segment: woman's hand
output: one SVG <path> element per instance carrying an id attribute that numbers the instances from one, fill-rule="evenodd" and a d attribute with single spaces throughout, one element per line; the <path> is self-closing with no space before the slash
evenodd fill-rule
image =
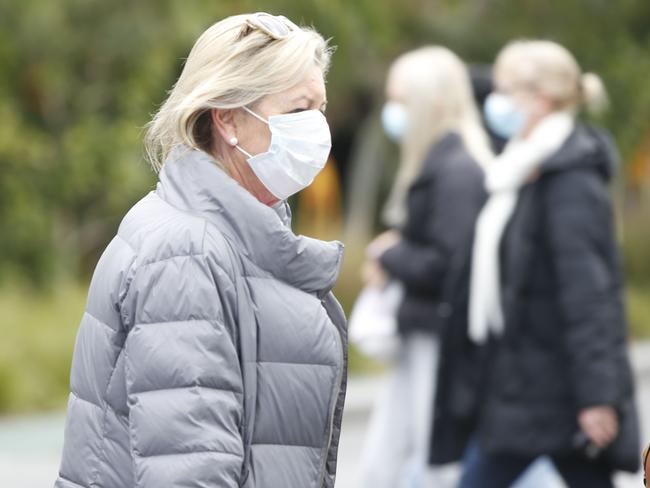
<path id="1" fill-rule="evenodd" d="M 366 260 L 362 267 L 361 273 L 364 283 L 368 286 L 384 287 L 390 277 L 379 261 L 380 256 L 387 250 L 397 244 L 401 238 L 400 232 L 393 230 L 388 230 L 376 237 L 366 248 Z"/>
<path id="2" fill-rule="evenodd" d="M 611 406 L 596 406 L 583 409 L 578 416 L 578 422 L 581 429 L 594 444 L 601 449 L 606 447 L 616 438 L 619 429 L 617 413 Z"/>
<path id="3" fill-rule="evenodd" d="M 371 259 L 378 259 L 385 251 L 394 246 L 401 240 L 401 234 L 395 230 L 388 230 L 379 235 L 367 246 L 366 251 L 367 256 Z"/>
<path id="4" fill-rule="evenodd" d="M 383 287 L 388 281 L 389 275 L 379 261 L 379 257 L 385 252 L 399 242 L 401 238 L 400 232 L 394 230 L 388 230 L 376 236 L 366 249 L 366 261 L 361 268 L 361 277 L 366 285 L 371 286 L 376 286 Z"/>
<path id="5" fill-rule="evenodd" d="M 387 273 L 378 261 L 374 259 L 367 259 L 363 264 L 361 272 L 363 282 L 368 286 L 382 287 L 386 285 L 389 277 Z"/>

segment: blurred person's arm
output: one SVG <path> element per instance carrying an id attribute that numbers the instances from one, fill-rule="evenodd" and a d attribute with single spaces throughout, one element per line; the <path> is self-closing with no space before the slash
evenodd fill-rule
<path id="1" fill-rule="evenodd" d="M 624 318 L 622 310 L 622 289 L 617 272 L 612 264 L 616 258 L 612 212 L 604 182 L 593 171 L 568 171 L 549 178 L 545 194 L 546 226 L 549 249 L 556 278 L 559 305 L 566 327 L 564 335 L 578 412 L 578 423 L 592 441 L 601 446 L 608 444 L 616 435 L 618 429 L 615 408 L 622 394 L 618 376 L 618 358 L 620 348 L 625 348 Z"/>
<path id="2" fill-rule="evenodd" d="M 467 240 L 471 238 L 472 230 L 483 199 L 482 179 L 467 174 L 459 168 L 455 168 L 451 165 L 424 181 L 417 184 L 428 184 L 430 197 L 427 203 L 427 219 L 421 223 L 425 230 L 428 242 L 414 242 L 405 236 L 392 247 L 383 252 L 379 258 L 379 262 L 390 275 L 404 284 L 406 288 L 416 293 L 435 294 L 440 292 L 453 254 L 458 248 L 464 248 Z"/>
<path id="3" fill-rule="evenodd" d="M 364 283 L 369 286 L 384 287 L 389 279 L 389 275 L 379 262 L 378 259 L 385 251 L 398 243 L 401 239 L 400 232 L 394 229 L 389 229 L 376 237 L 366 248 L 366 259 L 361 268 L 361 276 Z"/>
<path id="4" fill-rule="evenodd" d="M 131 325 L 125 348 L 126 392 L 129 407 L 128 424 L 136 488 L 158 488 L 164 486 L 198 486 L 226 488 L 239 487 L 243 460 L 243 443 L 240 432 L 243 413 L 243 388 L 236 345 L 226 325 L 215 278 L 203 255 L 178 256 L 140 265 L 135 273 L 126 300 Z"/>

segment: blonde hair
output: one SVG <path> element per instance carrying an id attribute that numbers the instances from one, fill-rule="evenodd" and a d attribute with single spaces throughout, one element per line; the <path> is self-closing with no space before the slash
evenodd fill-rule
<path id="1" fill-rule="evenodd" d="M 186 61 L 181 74 L 164 103 L 146 126 L 145 144 L 146 156 L 155 171 L 159 171 L 174 146 L 183 145 L 209 152 L 212 146 L 213 131 L 210 110 L 214 108 L 229 109 L 253 104 L 266 95 L 281 92 L 294 86 L 315 65 L 321 68 L 325 76 L 328 70 L 332 50 L 320 34 L 310 28 L 301 27 L 282 39 L 275 39 L 263 31 L 248 24 L 249 14 L 228 17 L 212 25 L 196 41 Z"/>
<path id="2" fill-rule="evenodd" d="M 395 60 L 389 71 L 389 83 L 396 79 L 403 91 L 403 99 L 408 113 L 409 129 L 401 144 L 400 165 L 391 195 L 384 211 L 385 220 L 391 225 L 399 225 L 406 217 L 405 201 L 408 188 L 417 175 L 426 156 L 432 145 L 451 131 L 459 135 L 466 149 L 479 165 L 487 165 L 493 157 L 474 99 L 468 71 L 464 63 L 449 49 L 438 46 L 427 46 L 406 53 Z"/>
<path id="3" fill-rule="evenodd" d="M 497 58 L 494 69 L 496 78 L 506 78 L 514 83 L 538 90 L 555 102 L 558 110 L 576 110 L 584 106 L 592 113 L 598 113 L 604 110 L 608 104 L 607 93 L 600 77 L 592 73 L 583 73 L 573 55 L 564 47 L 554 42 L 546 40 L 518 40 L 510 43 L 503 48 Z"/>

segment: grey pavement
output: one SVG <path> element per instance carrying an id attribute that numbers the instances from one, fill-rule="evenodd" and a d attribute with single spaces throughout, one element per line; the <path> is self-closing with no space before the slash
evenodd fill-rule
<path id="1" fill-rule="evenodd" d="M 52 487 L 57 474 L 63 436 L 64 412 L 0 418 L 0 488 L 41 488 Z M 340 446 L 337 488 L 360 488 L 356 479 L 357 467 L 366 430 L 366 425 L 374 400 L 383 385 L 383 377 L 354 377 L 350 379 L 348 396 Z M 650 418 L 640 406 L 650 407 L 650 342 L 636 343 L 631 350 L 638 388 L 638 399 L 642 416 L 643 440 L 650 441 Z M 526 474 L 524 478 L 517 483 L 516 488 L 560 488 L 564 486 L 550 464 L 544 460 L 540 460 Z M 616 488 L 638 488 L 643 486 L 641 474 L 633 475 L 617 474 Z"/>

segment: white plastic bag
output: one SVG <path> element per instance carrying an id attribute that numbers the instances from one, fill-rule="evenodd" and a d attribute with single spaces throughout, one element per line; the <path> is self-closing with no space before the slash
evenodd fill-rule
<path id="1" fill-rule="evenodd" d="M 400 341 L 397 324 L 397 310 L 403 299 L 403 287 L 399 282 L 391 281 L 383 287 L 369 286 L 362 290 L 353 307 L 349 320 L 349 341 L 356 346 L 362 354 L 380 361 L 388 361 L 394 359 L 399 351 Z"/>

